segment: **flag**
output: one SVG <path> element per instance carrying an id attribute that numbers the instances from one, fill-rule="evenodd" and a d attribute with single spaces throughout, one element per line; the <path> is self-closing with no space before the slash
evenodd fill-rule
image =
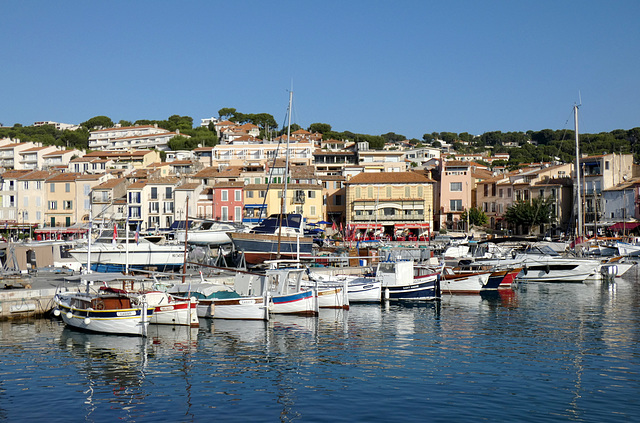
<path id="1" fill-rule="evenodd" d="M 137 245 L 139 244 L 139 238 L 140 222 L 138 222 L 137 225 L 134 237 Z"/>
<path id="2" fill-rule="evenodd" d="M 117 223 L 114 223 L 113 235 L 112 239 L 112 243 L 114 246 L 116 245 L 118 233 L 117 232 Z"/>
<path id="3" fill-rule="evenodd" d="M 337 229 L 337 227 L 335 221 L 333 221 L 332 228 L 332 230 L 336 231 Z"/>
<path id="4" fill-rule="evenodd" d="M 341 221 L 340 224 L 340 232 L 343 232 L 343 225 Z"/>

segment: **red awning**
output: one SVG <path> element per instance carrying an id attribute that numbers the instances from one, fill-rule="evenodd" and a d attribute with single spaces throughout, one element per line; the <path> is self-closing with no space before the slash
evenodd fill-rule
<path id="1" fill-rule="evenodd" d="M 36 229 L 35 228 L 34 233 L 38 234 L 51 233 L 62 233 L 67 234 L 80 233 L 84 233 L 88 231 L 88 229 L 84 228 L 42 228 L 40 229 Z"/>
<path id="2" fill-rule="evenodd" d="M 425 222 L 421 223 L 399 223 L 394 225 L 396 230 L 397 229 L 429 229 L 429 225 L 430 226 L 428 222 Z"/>
<path id="3" fill-rule="evenodd" d="M 623 230 L 632 230 L 640 226 L 640 222 L 618 222 L 608 228 L 610 230 L 618 231 Z"/>
<path id="4" fill-rule="evenodd" d="M 383 225 L 381 224 L 372 223 L 368 223 L 366 224 L 356 224 L 352 226 L 352 228 L 357 230 L 359 229 L 363 229 L 367 230 L 372 229 L 370 230 L 378 229 L 382 229 Z"/>

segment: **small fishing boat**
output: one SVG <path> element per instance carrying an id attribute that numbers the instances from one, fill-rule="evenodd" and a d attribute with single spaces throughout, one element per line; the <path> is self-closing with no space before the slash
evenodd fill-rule
<path id="1" fill-rule="evenodd" d="M 102 292 L 97 294 L 86 292 L 58 292 L 54 298 L 54 315 L 61 316 L 65 324 L 69 327 L 77 329 L 101 333 L 142 336 L 147 336 L 147 329 L 154 312 L 154 307 L 150 306 L 145 302 L 141 302 L 139 298 L 130 296 L 126 293 L 114 292 Z"/>
<path id="2" fill-rule="evenodd" d="M 195 297 L 187 298 L 181 298 L 162 291 L 147 291 L 139 294 L 143 301 L 154 307 L 154 312 L 151 318 L 150 324 L 182 325 L 193 327 L 199 327 L 197 308 L 198 301 Z"/>
<path id="3" fill-rule="evenodd" d="M 440 298 L 440 274 L 427 267 L 415 269 L 413 260 L 391 260 L 378 262 L 375 279 L 381 283 L 382 292 L 384 300 L 434 300 Z"/>
<path id="4" fill-rule="evenodd" d="M 316 272 L 308 272 L 309 280 L 318 284 L 318 288 L 342 287 L 346 284 L 348 300 L 349 304 L 358 303 L 380 302 L 381 298 L 381 282 L 370 276 L 338 275 L 326 275 Z"/>
<path id="5" fill-rule="evenodd" d="M 299 268 L 273 268 L 266 271 L 266 278 L 267 283 L 266 288 L 271 297 L 271 312 L 278 314 L 292 314 L 304 316 L 314 316 L 318 315 L 319 306 L 318 299 L 314 288 L 304 288 L 302 282 L 302 275 L 305 269 Z"/>
<path id="6" fill-rule="evenodd" d="M 445 268 L 442 275 L 441 284 L 442 292 L 450 294 L 478 294 L 483 291 L 497 290 L 504 276 L 504 275 L 489 279 L 493 272 L 489 271 L 485 272 L 466 272 L 456 273 L 450 268 Z"/>

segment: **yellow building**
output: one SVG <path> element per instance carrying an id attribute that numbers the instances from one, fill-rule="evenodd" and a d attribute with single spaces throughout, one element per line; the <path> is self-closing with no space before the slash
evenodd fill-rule
<path id="1" fill-rule="evenodd" d="M 387 173 L 360 173 L 346 182 L 346 222 L 351 228 L 360 232 L 379 231 L 391 236 L 408 235 L 421 235 L 431 230 L 433 223 L 433 214 L 434 210 L 433 193 L 434 181 L 421 174 L 414 172 L 391 172 Z"/>
<path id="2" fill-rule="evenodd" d="M 248 223 L 258 223 L 261 209 L 263 218 L 272 214 L 280 213 L 282 206 L 282 196 L 284 184 L 249 184 L 244 187 L 245 198 L 243 222 Z M 324 215 L 323 206 L 322 186 L 318 184 L 300 184 L 292 183 L 287 185 L 286 203 L 284 207 L 283 211 L 287 213 L 301 213 L 307 222 L 316 222 L 322 220 Z"/>
<path id="3" fill-rule="evenodd" d="M 76 215 L 76 181 L 80 174 L 76 173 L 61 173 L 46 180 L 44 184 L 45 194 L 47 200 L 45 211 L 45 225 L 53 227 L 68 227 L 76 223 L 75 217 Z"/>

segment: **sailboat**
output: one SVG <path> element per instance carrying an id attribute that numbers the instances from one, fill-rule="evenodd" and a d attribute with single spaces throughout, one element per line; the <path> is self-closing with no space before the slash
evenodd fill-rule
<path id="1" fill-rule="evenodd" d="M 313 238 L 304 236 L 304 225 L 303 216 L 298 213 L 287 214 L 287 196 L 290 150 L 289 151 L 293 92 L 290 90 L 289 101 L 286 152 L 285 171 L 283 190 L 281 197 L 281 213 L 271 215 L 247 233 L 235 232 L 226 233 L 232 240 L 237 251 L 243 252 L 245 260 L 248 264 L 262 264 L 265 260 L 284 259 L 298 259 L 312 254 Z"/>

